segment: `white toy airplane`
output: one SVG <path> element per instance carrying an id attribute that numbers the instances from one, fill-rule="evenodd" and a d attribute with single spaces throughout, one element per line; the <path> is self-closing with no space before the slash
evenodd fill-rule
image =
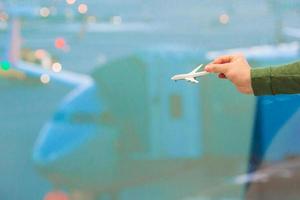
<path id="1" fill-rule="evenodd" d="M 209 73 L 205 71 L 197 72 L 203 65 L 202 63 L 201 65 L 200 65 L 192 71 L 190 73 L 184 74 L 179 74 L 172 77 L 171 79 L 176 81 L 179 80 L 185 80 L 193 83 L 197 83 L 200 81 L 198 81 L 194 78 L 201 76 L 203 76 L 209 74 Z"/>

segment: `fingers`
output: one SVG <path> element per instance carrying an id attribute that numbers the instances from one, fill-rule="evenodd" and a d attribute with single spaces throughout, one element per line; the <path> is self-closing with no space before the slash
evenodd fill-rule
<path id="1" fill-rule="evenodd" d="M 221 64 L 230 63 L 237 59 L 241 57 L 244 57 L 243 53 L 237 53 L 233 54 L 220 56 L 213 60 L 215 61 L 211 62 L 214 64 Z"/>
<path id="2" fill-rule="evenodd" d="M 223 64 L 232 62 L 232 61 L 234 57 L 231 55 L 223 55 L 225 56 L 221 56 L 215 59 L 212 63 L 213 64 Z"/>
<path id="3" fill-rule="evenodd" d="M 221 73 L 226 74 L 227 71 L 230 66 L 229 64 L 214 64 L 210 63 L 212 64 L 208 64 L 205 68 L 206 71 L 212 73 Z"/>

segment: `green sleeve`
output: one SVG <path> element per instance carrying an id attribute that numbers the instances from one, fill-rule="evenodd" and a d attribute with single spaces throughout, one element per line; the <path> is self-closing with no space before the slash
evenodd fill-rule
<path id="1" fill-rule="evenodd" d="M 296 62 L 298 63 L 289 64 L 277 67 L 257 68 L 251 69 L 251 76 L 252 86 L 255 96 L 265 95 L 288 94 L 293 94 L 300 93 L 300 62 Z"/>

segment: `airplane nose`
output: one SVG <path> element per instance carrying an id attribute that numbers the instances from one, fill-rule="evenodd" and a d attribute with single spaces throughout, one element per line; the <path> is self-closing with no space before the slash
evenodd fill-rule
<path id="1" fill-rule="evenodd" d="M 111 126 L 106 122 L 108 113 L 103 103 L 98 99 L 94 90 L 88 90 L 72 100 L 67 99 L 54 116 L 42 129 L 35 144 L 32 157 L 35 165 L 41 174 L 57 184 L 63 183 L 70 180 L 70 176 L 74 184 L 93 183 L 100 180 L 109 181 L 115 169 L 117 158 L 117 148 L 115 147 L 117 138 L 115 127 Z"/>
<path id="2" fill-rule="evenodd" d="M 60 184 L 68 182 L 71 178 L 75 185 L 86 184 L 90 183 L 95 184 L 102 180 L 109 181 L 113 175 L 115 171 L 117 159 L 117 149 L 115 145 L 117 144 L 117 135 L 113 128 L 103 126 L 94 124 L 88 125 L 87 124 L 83 125 L 51 122 L 43 129 L 34 149 L 33 156 L 33 162 L 41 174 L 51 180 L 55 184 Z"/>
<path id="3" fill-rule="evenodd" d="M 47 124 L 42 131 L 40 136 L 36 143 L 34 151 L 33 158 L 36 163 L 41 163 L 46 164 L 61 158 L 64 155 L 70 152 L 87 139 L 95 134 L 95 127 L 90 125 L 91 126 L 83 126 L 53 121 Z"/>

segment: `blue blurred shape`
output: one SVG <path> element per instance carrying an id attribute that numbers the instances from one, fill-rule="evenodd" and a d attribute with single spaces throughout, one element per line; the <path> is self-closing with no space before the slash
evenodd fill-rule
<path id="1" fill-rule="evenodd" d="M 88 137 L 92 137 L 96 132 L 96 124 L 93 120 L 99 113 L 99 107 L 98 102 L 95 95 L 95 87 L 91 87 L 86 90 L 72 100 L 65 102 L 55 114 L 53 118 L 43 129 L 41 133 L 41 136 L 38 140 L 36 146 L 36 151 L 34 151 L 34 160 L 39 163 L 46 164 L 64 155 L 71 151 L 86 140 Z"/>
<path id="2" fill-rule="evenodd" d="M 251 168 L 249 169 L 252 171 L 256 170 L 264 159 L 273 158 L 279 159 L 283 159 L 286 157 L 294 155 L 298 155 L 300 151 L 296 151 L 287 153 L 279 152 L 279 148 L 286 152 L 287 149 L 290 149 L 290 145 L 293 146 L 298 146 L 298 140 L 295 138 L 290 138 L 288 144 L 281 139 L 287 138 L 292 134 L 297 134 L 300 126 L 294 123 L 289 123 L 290 120 L 296 117 L 299 122 L 300 120 L 300 116 L 295 114 L 299 111 L 300 103 L 300 95 L 277 95 L 275 96 L 266 96 L 258 97 L 256 109 L 256 115 L 253 138 L 252 143 L 252 148 L 250 164 Z M 280 144 L 275 151 L 275 148 L 270 149 L 273 144 L 277 145 Z M 268 158 L 265 157 L 268 151 L 272 155 L 268 155 Z M 279 142 L 277 138 L 281 138 Z M 282 133 L 284 135 L 279 135 Z"/>

